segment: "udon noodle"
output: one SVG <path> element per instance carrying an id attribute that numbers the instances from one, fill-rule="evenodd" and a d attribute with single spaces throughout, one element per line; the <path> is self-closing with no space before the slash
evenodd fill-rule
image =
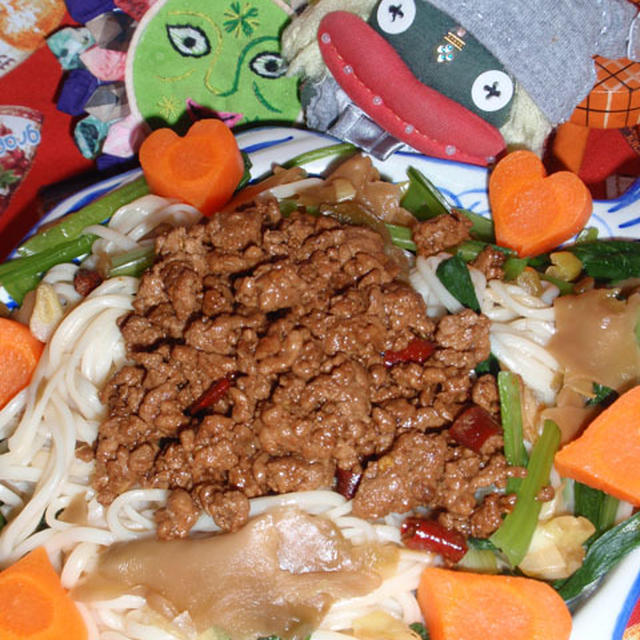
<path id="1" fill-rule="evenodd" d="M 43 280 L 52 285 L 67 311 L 48 343 L 29 387 L 12 399 L 0 413 L 0 438 L 6 439 L 6 449 L 0 456 L 0 508 L 8 523 L 0 533 L 0 565 L 6 566 L 42 544 L 61 571 L 62 585 L 69 590 L 94 566 L 99 548 L 151 534 L 155 528 L 153 511 L 165 502 L 169 492 L 159 489 L 135 489 L 124 492 L 106 508 L 99 504 L 91 484 L 94 461 L 75 454 L 93 443 L 106 412 L 98 394 L 110 375 L 124 364 L 127 355 L 116 320 L 131 309 L 139 281 L 131 277 L 109 278 L 82 300 L 73 288 L 73 277 L 79 266 L 65 263 L 50 270 Z M 471 269 L 472 279 L 482 311 L 493 321 L 490 336 L 493 354 L 525 380 L 546 403 L 553 400 L 552 382 L 559 365 L 544 347 L 553 332 L 554 314 L 551 303 L 558 290 L 550 285 L 539 299 L 516 285 L 487 280 L 479 271 Z M 379 608 L 410 624 L 421 618 L 414 594 L 423 566 L 437 562 L 435 555 L 402 549 L 396 572 L 369 595 L 335 603 L 313 635 L 313 640 L 339 640 L 357 617 Z M 125 594 L 112 600 L 78 605 L 86 621 L 91 640 L 192 640 L 197 634 L 185 614 L 169 622 L 153 613 L 141 595 Z M 148 245 L 154 232 L 167 226 L 190 225 L 199 220 L 199 213 L 191 207 L 149 195 L 118 210 L 108 225 L 86 229 L 99 236 L 86 263 L 91 267 L 108 256 Z M 351 503 L 335 492 L 322 490 L 251 499 L 251 514 L 255 516 L 276 505 L 296 505 L 307 512 L 331 518 L 346 538 L 357 544 L 367 541 L 400 542 L 400 515 L 390 515 L 374 524 L 351 515 Z M 411 273 L 411 283 L 426 301 L 429 315 L 436 316 L 462 308 L 437 279 L 435 271 L 443 255 L 418 259 Z M 211 532 L 217 529 L 209 516 L 203 514 L 193 530 L 197 532 Z"/>

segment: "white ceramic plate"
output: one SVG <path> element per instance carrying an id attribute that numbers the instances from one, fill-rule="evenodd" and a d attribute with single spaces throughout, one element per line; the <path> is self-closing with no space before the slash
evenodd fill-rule
<path id="1" fill-rule="evenodd" d="M 621 640 L 629 621 L 634 621 L 640 614 L 636 607 L 640 594 L 640 549 L 637 549 L 609 574 L 599 589 L 574 616 L 574 627 L 571 640 Z M 383 176 L 393 181 L 405 181 L 407 168 L 412 166 L 418 169 L 432 181 L 454 205 L 488 216 L 489 208 L 486 188 L 487 172 L 484 168 L 407 153 L 397 153 L 384 162 L 374 161 Z M 249 154 L 253 164 L 252 175 L 255 179 L 270 171 L 273 164 L 282 163 L 300 154 L 336 143 L 335 139 L 325 135 L 299 129 L 280 127 L 266 127 L 242 133 L 237 136 L 240 147 Z M 601 237 L 640 238 L 640 179 L 618 200 L 594 202 L 593 215 L 589 225 L 597 228 Z M 83 206 L 98 196 L 137 176 L 141 170 L 133 170 L 86 188 L 55 207 L 37 226 L 49 222 Z M 323 159 L 304 165 L 309 173 L 321 173 L 331 160 Z M 6 292 L 0 288 L 0 301 L 12 304 Z"/>

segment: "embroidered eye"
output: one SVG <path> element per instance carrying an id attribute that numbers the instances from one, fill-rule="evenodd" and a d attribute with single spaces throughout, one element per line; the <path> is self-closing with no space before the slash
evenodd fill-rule
<path id="1" fill-rule="evenodd" d="M 496 111 L 503 108 L 511 101 L 514 91 L 514 85 L 512 79 L 505 73 L 499 70 L 489 70 L 480 74 L 473 83 L 471 90 L 471 95 L 473 102 L 479 110 L 489 112 Z"/>
<path id="2" fill-rule="evenodd" d="M 253 57 L 249 64 L 252 71 L 258 75 L 265 78 L 277 78 L 283 76 L 287 69 L 287 65 L 284 59 L 279 54 L 272 52 L 262 52 Z"/>
<path id="3" fill-rule="evenodd" d="M 390 34 L 398 34 L 407 30 L 414 21 L 416 13 L 416 9 L 414 0 L 381 0 L 376 15 L 378 24 L 381 30 Z"/>
<path id="4" fill-rule="evenodd" d="M 198 58 L 207 55 L 211 50 L 209 39 L 203 30 L 197 26 L 185 25 L 167 25 L 166 27 L 169 40 L 172 46 L 180 55 L 185 56 Z"/>

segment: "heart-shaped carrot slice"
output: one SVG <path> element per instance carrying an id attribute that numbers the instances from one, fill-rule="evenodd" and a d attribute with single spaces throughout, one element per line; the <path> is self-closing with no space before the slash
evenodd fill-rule
<path id="1" fill-rule="evenodd" d="M 208 119 L 195 122 L 184 137 L 180 137 L 171 129 L 157 129 L 141 145 L 139 157 L 146 179 L 152 192 L 165 197 L 176 198 L 195 207 L 205 215 L 210 215 L 220 209 L 231 197 L 244 173 L 244 163 L 232 131 L 219 120 Z"/>
<path id="2" fill-rule="evenodd" d="M 502 246 L 512 248 L 522 257 L 535 255 L 551 250 L 572 237 L 584 227 L 590 217 L 592 209 L 591 193 L 577 175 L 567 171 L 561 171 L 548 176 L 540 159 L 533 152 L 521 150 L 511 153 L 498 162 L 489 179 L 489 197 L 497 242 Z"/>

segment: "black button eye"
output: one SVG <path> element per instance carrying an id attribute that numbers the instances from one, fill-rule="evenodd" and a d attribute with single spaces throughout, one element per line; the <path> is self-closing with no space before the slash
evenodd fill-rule
<path id="1" fill-rule="evenodd" d="M 211 50 L 210 42 L 205 32 L 200 27 L 189 25 L 167 25 L 166 27 L 169 40 L 173 48 L 182 56 L 195 57 L 201 57 L 207 55 Z"/>

